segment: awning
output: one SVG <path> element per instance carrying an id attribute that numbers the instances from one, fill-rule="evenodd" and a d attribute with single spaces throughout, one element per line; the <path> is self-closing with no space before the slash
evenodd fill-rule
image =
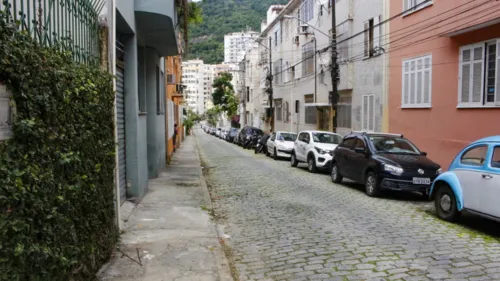
<path id="1" fill-rule="evenodd" d="M 174 0 L 142 0 L 140 1 L 135 1 L 135 12 L 136 26 L 139 31 L 141 42 L 146 46 L 156 49 L 160 56 L 171 56 L 178 55 L 178 50 L 175 26 L 174 19 L 176 18 Z"/>

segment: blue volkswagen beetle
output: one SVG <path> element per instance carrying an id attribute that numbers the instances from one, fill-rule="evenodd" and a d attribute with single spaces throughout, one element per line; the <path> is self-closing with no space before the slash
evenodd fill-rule
<path id="1" fill-rule="evenodd" d="M 435 201 L 436 212 L 439 218 L 448 221 L 453 221 L 464 211 L 475 214 L 495 220 L 500 220 L 500 136 L 492 136 L 475 141 L 462 150 L 456 157 L 451 164 L 448 171 L 443 173 L 436 178 L 431 188 L 430 195 Z"/>

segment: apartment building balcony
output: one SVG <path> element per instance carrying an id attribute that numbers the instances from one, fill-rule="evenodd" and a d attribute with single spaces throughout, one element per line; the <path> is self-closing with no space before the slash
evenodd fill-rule
<path id="1" fill-rule="evenodd" d="M 175 27 L 177 23 L 177 18 L 174 0 L 135 0 L 134 5 L 136 23 L 136 27 L 140 30 L 142 43 L 157 50 L 160 56 L 173 56 L 178 55 L 178 48 Z"/>

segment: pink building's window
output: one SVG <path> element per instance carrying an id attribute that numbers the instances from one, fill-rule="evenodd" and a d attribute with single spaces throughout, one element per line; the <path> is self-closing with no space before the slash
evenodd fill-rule
<path id="1" fill-rule="evenodd" d="M 458 108 L 483 107 L 500 107 L 500 38 L 487 41 L 460 47 L 459 67 Z"/>
<path id="2" fill-rule="evenodd" d="M 403 61 L 402 78 L 403 76 L 402 87 L 402 108 L 431 108 L 432 84 L 432 55 L 423 56 L 409 59 Z"/>

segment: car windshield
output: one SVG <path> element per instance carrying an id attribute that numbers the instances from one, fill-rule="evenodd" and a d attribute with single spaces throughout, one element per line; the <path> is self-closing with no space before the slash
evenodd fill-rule
<path id="1" fill-rule="evenodd" d="M 277 138 L 278 140 L 285 141 L 295 141 L 297 137 L 297 135 L 292 133 L 280 133 L 278 137 Z"/>
<path id="2" fill-rule="evenodd" d="M 342 137 L 339 135 L 328 133 L 312 133 L 313 141 L 317 143 L 334 144 L 340 144 L 342 141 Z"/>
<path id="3" fill-rule="evenodd" d="M 421 154 L 419 150 L 411 143 L 407 139 L 399 137 L 387 136 L 371 136 L 369 137 L 375 148 L 377 152 L 382 153 L 404 154 L 408 154 L 419 155 Z"/>

